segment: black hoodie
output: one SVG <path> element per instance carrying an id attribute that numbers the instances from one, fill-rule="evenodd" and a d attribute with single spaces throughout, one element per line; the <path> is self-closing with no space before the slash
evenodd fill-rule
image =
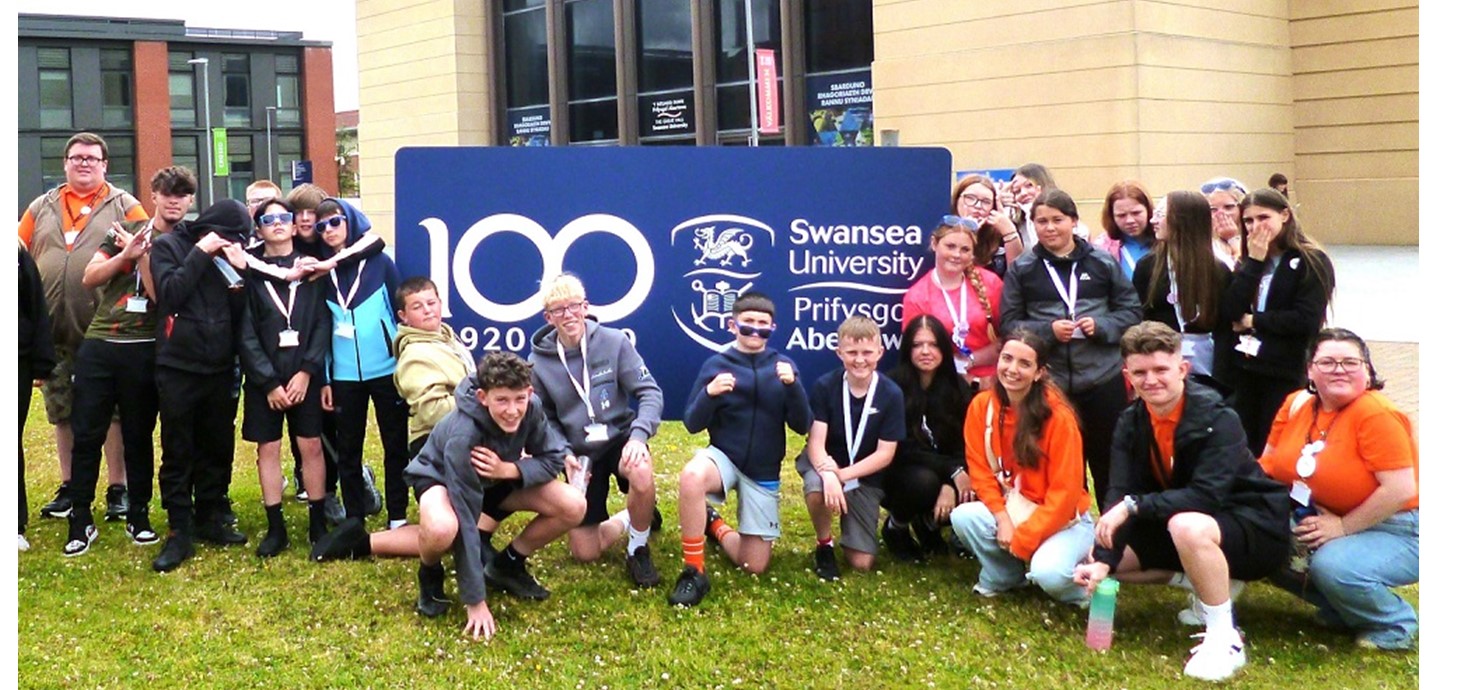
<path id="1" fill-rule="evenodd" d="M 246 207 L 236 200 L 224 199 L 205 209 L 193 223 L 180 223 L 171 231 L 156 240 L 151 251 L 151 268 L 157 294 L 159 321 L 157 344 L 157 365 L 200 374 L 211 374 L 232 370 L 235 356 L 236 328 L 242 309 L 242 291 L 230 291 L 224 277 L 214 265 L 211 256 L 195 248 L 199 239 L 214 231 L 233 242 L 241 242 L 253 225 Z"/>

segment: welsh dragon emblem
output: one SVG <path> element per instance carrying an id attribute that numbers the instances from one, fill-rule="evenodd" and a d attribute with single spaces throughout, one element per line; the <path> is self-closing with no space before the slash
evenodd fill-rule
<path id="1" fill-rule="evenodd" d="M 714 226 L 706 226 L 695 229 L 694 247 L 701 252 L 701 257 L 694 261 L 695 265 L 703 265 L 712 260 L 718 260 L 721 266 L 730 265 L 732 261 L 738 258 L 742 267 L 748 266 L 751 260 L 748 255 L 749 248 L 753 245 L 754 239 L 744 229 L 730 226 L 716 235 Z"/>

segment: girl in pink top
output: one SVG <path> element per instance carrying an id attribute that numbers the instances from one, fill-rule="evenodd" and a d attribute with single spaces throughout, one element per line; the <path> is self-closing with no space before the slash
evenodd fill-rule
<path id="1" fill-rule="evenodd" d="M 970 382 L 977 380 L 983 389 L 992 383 L 998 348 L 997 332 L 998 308 L 1002 292 L 1002 281 L 994 272 L 982 266 L 975 254 L 977 222 L 956 216 L 945 216 L 933 234 L 931 246 L 935 259 L 933 268 L 913 284 L 904 295 L 902 320 L 904 325 L 923 313 L 938 319 L 952 334 L 955 347 L 955 367 Z"/>

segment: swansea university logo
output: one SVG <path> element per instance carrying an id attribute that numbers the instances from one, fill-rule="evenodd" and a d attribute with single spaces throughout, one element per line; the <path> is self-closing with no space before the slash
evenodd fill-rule
<path id="1" fill-rule="evenodd" d="M 670 245 L 692 247 L 695 256 L 688 271 L 683 274 L 689 297 L 687 308 L 677 304 L 671 308 L 676 324 L 691 340 L 712 351 L 719 351 L 733 339 L 728 330 L 733 304 L 740 295 L 752 289 L 755 281 L 763 275 L 762 265 L 751 256 L 751 249 L 758 246 L 757 235 L 764 234 L 764 246 L 775 246 L 775 233 L 771 227 L 753 218 L 731 214 L 710 214 L 689 219 L 672 228 Z"/>

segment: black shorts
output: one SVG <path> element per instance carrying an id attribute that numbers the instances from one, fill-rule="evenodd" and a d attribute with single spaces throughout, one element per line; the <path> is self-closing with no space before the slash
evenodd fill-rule
<path id="1" fill-rule="evenodd" d="M 513 481 L 496 483 L 484 489 L 481 512 L 499 522 L 512 515 L 514 511 L 503 509 L 500 504 L 521 487 L 519 482 Z"/>
<path id="2" fill-rule="evenodd" d="M 586 491 L 587 510 L 580 526 L 591 526 L 600 524 L 610 517 L 607 507 L 607 498 L 609 491 L 610 477 L 615 478 L 620 492 L 626 495 L 629 489 L 628 478 L 620 474 L 620 463 L 623 449 L 630 437 L 626 434 L 609 441 L 590 453 L 592 471 Z"/>
<path id="3" fill-rule="evenodd" d="M 242 429 L 242 439 L 254 443 L 265 443 L 282 440 L 283 422 L 287 419 L 293 437 L 318 438 L 322 435 L 323 415 L 320 398 L 322 388 L 319 377 L 312 377 L 303 402 L 283 411 L 272 410 L 268 404 L 268 392 L 253 386 L 244 386 L 244 417 Z"/>
<path id="4" fill-rule="evenodd" d="M 1245 581 L 1259 580 L 1277 571 L 1286 560 L 1289 552 L 1289 543 L 1256 528 L 1248 522 L 1238 520 L 1230 514 L 1225 513 L 1212 516 L 1217 523 L 1221 537 L 1221 549 L 1227 560 L 1230 578 Z M 1139 521 L 1132 524 L 1127 543 L 1139 559 L 1142 569 L 1156 569 L 1183 572 L 1184 568 L 1165 522 Z"/>

